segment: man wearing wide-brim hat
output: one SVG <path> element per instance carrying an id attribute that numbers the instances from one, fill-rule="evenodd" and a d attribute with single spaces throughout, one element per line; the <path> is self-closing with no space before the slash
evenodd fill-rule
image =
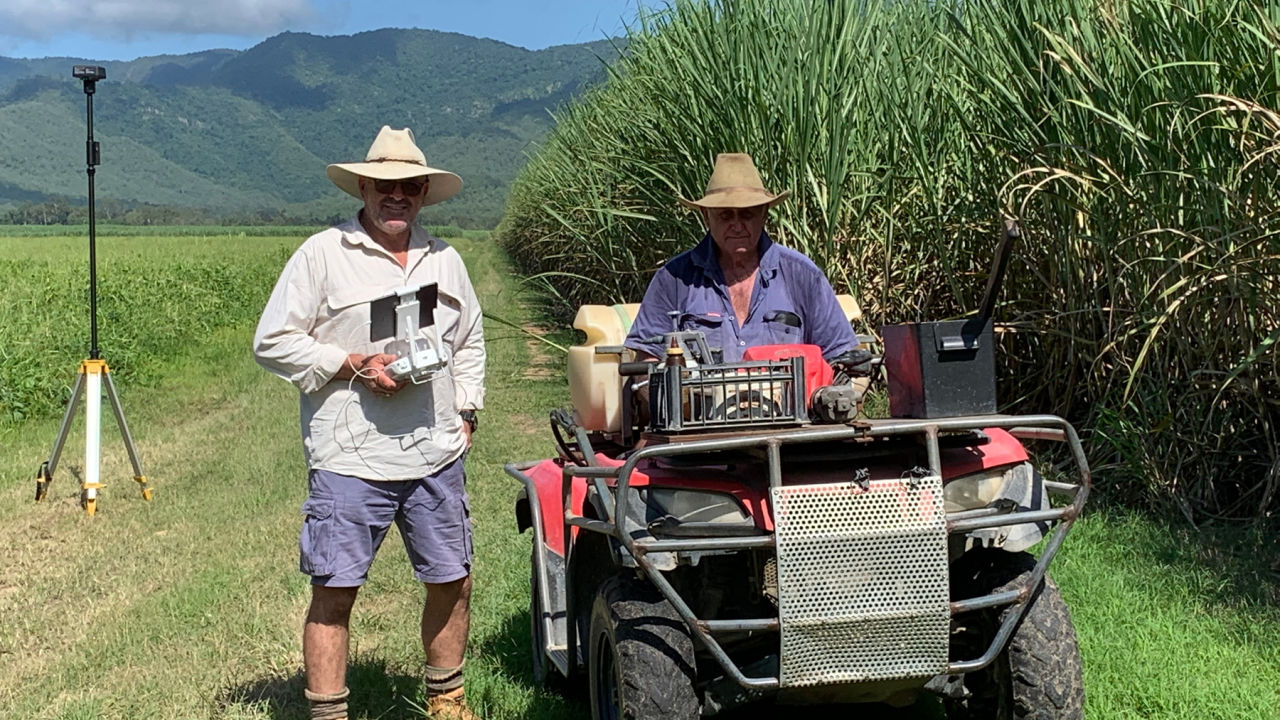
<path id="1" fill-rule="evenodd" d="M 363 202 L 355 218 L 310 237 L 287 262 L 262 315 L 253 342 L 258 363 L 294 384 L 300 392 L 302 436 L 309 474 L 300 545 L 300 569 L 311 577 L 312 595 L 302 635 L 307 694 L 314 720 L 340 720 L 348 716 L 346 674 L 350 614 L 358 591 L 392 521 L 397 524 L 417 578 L 427 589 L 421 629 L 426 657 L 425 684 L 432 718 L 472 718 L 462 693 L 463 657 L 468 634 L 472 542 L 463 464 L 483 404 L 485 352 L 479 303 L 461 258 L 454 249 L 415 223 L 420 208 L 451 198 L 462 187 L 458 175 L 430 166 L 410 131 L 382 127 L 362 162 L 329 165 L 327 175 L 339 188 Z M 427 344 L 437 361 L 413 365 L 408 375 L 389 365 L 408 350 L 405 341 Z M 401 296 L 419 302 L 419 327 L 398 328 L 388 312 Z M 394 341 L 396 331 L 414 336 Z"/>
<path id="2" fill-rule="evenodd" d="M 651 281 L 625 343 L 641 360 L 661 356 L 666 348 L 653 340 L 672 329 L 671 313 L 677 313 L 679 330 L 704 332 L 709 346 L 720 349 L 723 362 L 738 362 L 748 347 L 779 344 L 812 344 L 821 347 L 823 356 L 829 360 L 854 348 L 858 341 L 824 273 L 805 255 L 775 243 L 764 230 L 769 209 L 788 198 L 790 190 L 775 194 L 766 189 L 750 155 L 739 153 L 719 153 L 704 195 L 696 200 L 678 199 L 681 204 L 698 212 L 708 232 L 695 247 L 672 258 L 659 269 Z"/>

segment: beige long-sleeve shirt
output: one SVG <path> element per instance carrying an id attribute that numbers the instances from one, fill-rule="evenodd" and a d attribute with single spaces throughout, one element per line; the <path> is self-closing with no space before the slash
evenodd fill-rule
<path id="1" fill-rule="evenodd" d="M 459 410 L 483 408 L 485 352 L 480 305 L 458 251 L 414 225 L 405 266 L 370 238 L 356 218 L 308 238 L 285 265 L 261 317 L 254 339 L 254 356 L 261 366 L 294 384 L 300 390 L 300 414 L 304 453 L 309 467 L 372 480 L 413 480 L 433 473 L 459 456 L 467 447 Z M 370 303 L 397 289 L 428 284 L 438 285 L 438 301 L 433 317 L 440 334 L 444 368 L 424 384 L 409 384 L 390 397 L 378 397 L 357 381 L 332 379 L 351 353 L 366 355 L 390 351 L 391 338 L 371 339 Z"/>

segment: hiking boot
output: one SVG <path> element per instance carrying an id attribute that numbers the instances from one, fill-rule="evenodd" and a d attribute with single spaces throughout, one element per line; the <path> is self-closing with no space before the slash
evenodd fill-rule
<path id="1" fill-rule="evenodd" d="M 479 716 L 475 715 L 466 705 L 463 687 L 429 698 L 427 709 L 427 717 L 431 720 L 480 720 Z"/>

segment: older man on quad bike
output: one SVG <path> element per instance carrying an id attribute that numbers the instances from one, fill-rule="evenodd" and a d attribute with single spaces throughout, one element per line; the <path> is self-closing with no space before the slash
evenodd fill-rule
<path id="1" fill-rule="evenodd" d="M 696 246 L 668 261 L 653 277 L 625 343 L 640 359 L 661 357 L 666 349 L 652 340 L 671 330 L 674 312 L 679 330 L 703 332 L 710 347 L 720 349 L 722 363 L 739 361 L 748 346 L 806 343 L 819 346 L 827 360 L 853 349 L 858 341 L 825 275 L 811 260 L 799 252 L 776 244 L 764 230 L 768 210 L 789 197 L 790 191 L 774 194 L 765 189 L 750 155 L 738 153 L 718 154 L 704 197 L 696 200 L 679 199 L 682 204 L 700 213 L 708 232 Z"/>
<path id="2" fill-rule="evenodd" d="M 991 312 L 1014 233 L 1007 226 L 980 315 L 959 321 L 887 326 L 881 332 L 887 381 L 851 327 L 856 303 L 836 296 L 818 268 L 803 255 L 774 244 L 764 232 L 766 210 L 787 196 L 767 192 L 747 155 L 720 155 L 703 199 L 683 202 L 702 213 L 708 236 L 659 270 L 640 305 L 582 306 L 574 324 L 587 338 L 568 353 L 572 412 L 553 411 L 550 426 L 561 451 L 555 458 L 506 465 L 523 486 L 515 508 L 519 528 L 533 530 L 530 614 L 534 675 L 541 680 L 586 678 L 593 719 L 688 720 L 759 702 L 788 704 L 936 702 L 951 720 L 1078 720 L 1084 716 L 1081 662 L 1068 610 L 1046 571 L 1087 498 L 1091 480 L 1078 435 L 1061 417 L 997 414 Z M 1075 469 L 1046 482 L 1022 441 L 1061 443 Z M 867 418 L 858 401 L 869 374 L 887 383 L 891 418 Z M 632 412 L 631 383 L 646 389 L 639 414 Z"/>

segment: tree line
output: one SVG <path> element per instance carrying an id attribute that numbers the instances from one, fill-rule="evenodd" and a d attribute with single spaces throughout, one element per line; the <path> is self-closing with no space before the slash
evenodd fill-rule
<path id="1" fill-rule="evenodd" d="M 225 210 L 123 201 L 109 198 L 95 201 L 95 217 L 98 222 L 134 226 L 241 226 L 254 225 L 277 226 L 324 226 L 336 224 L 349 218 L 356 210 L 353 202 L 312 203 L 272 208 Z M 6 210 L 0 210 L 0 225 L 86 225 L 89 219 L 88 207 L 62 196 L 54 196 L 40 202 L 27 201 Z M 490 229 L 496 222 L 494 210 L 484 204 L 488 197 L 481 201 L 464 204 L 452 213 L 447 205 L 422 219 L 424 223 L 440 224 L 469 229 Z"/>
<path id="2" fill-rule="evenodd" d="M 95 203 L 95 219 L 100 222 L 125 225 L 301 225 L 333 224 L 342 220 L 345 216 L 340 213 L 298 213 L 285 208 L 230 211 L 215 211 L 207 209 L 158 204 L 135 203 L 106 199 Z M 0 214 L 0 224 L 13 225 L 82 225 L 88 223 L 88 206 L 73 203 L 64 197 L 53 197 L 42 202 L 25 202 Z"/>

